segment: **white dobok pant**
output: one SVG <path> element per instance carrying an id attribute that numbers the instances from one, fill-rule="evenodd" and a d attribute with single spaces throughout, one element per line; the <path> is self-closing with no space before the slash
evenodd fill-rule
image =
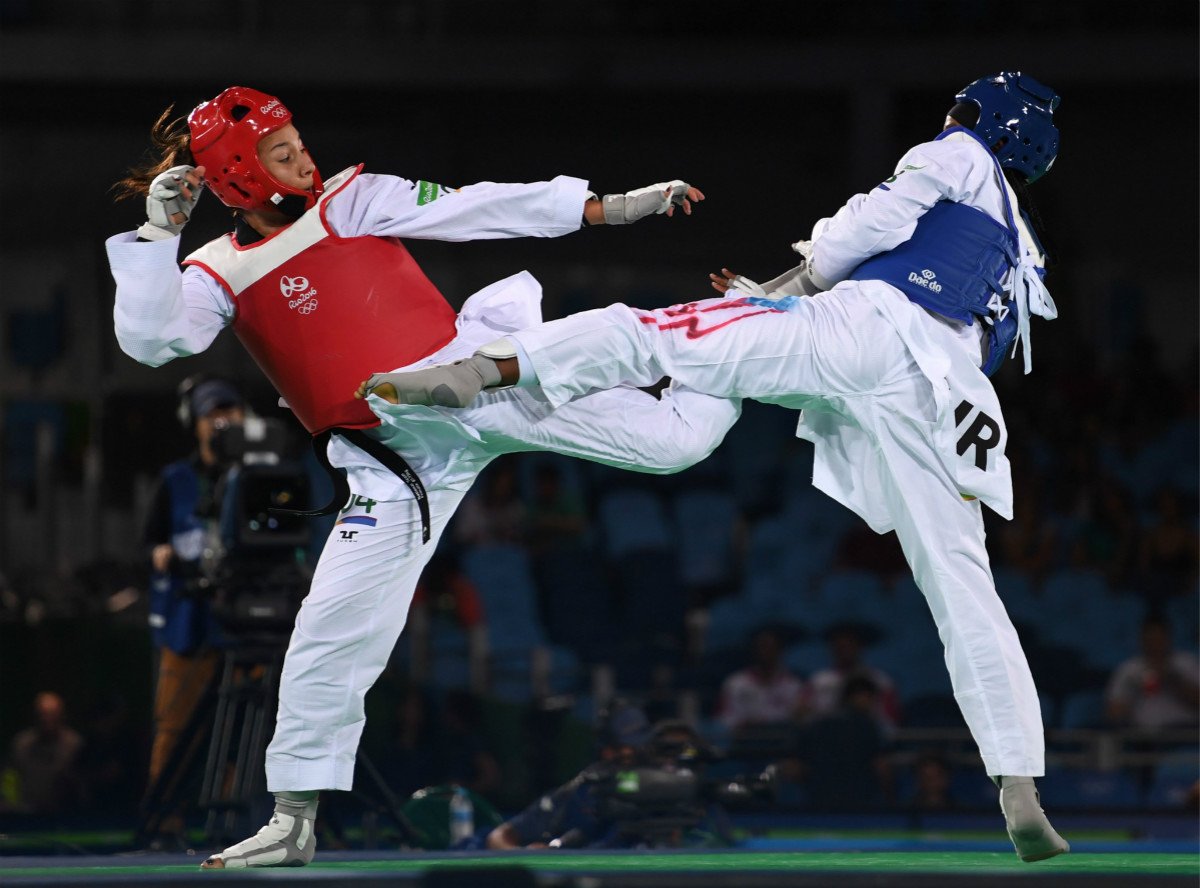
<path id="1" fill-rule="evenodd" d="M 876 281 L 867 286 L 849 282 L 815 298 L 789 299 L 784 311 L 737 295 L 651 311 L 617 305 L 576 315 L 513 334 L 536 371 L 541 389 L 552 403 L 622 382 L 645 383 L 665 375 L 693 390 L 731 398 L 751 398 L 803 409 L 800 434 L 816 445 L 814 484 L 860 513 L 877 532 L 894 529 L 939 630 L 954 693 L 990 776 L 1041 776 L 1044 772 L 1044 741 L 1038 695 L 1017 635 L 996 590 L 986 553 L 981 504 L 972 494 L 1011 515 L 1011 487 L 1002 453 L 1006 434 L 991 385 L 979 371 L 978 338 L 969 365 L 962 327 L 956 331 Z M 958 444 L 942 432 L 961 433 L 975 404 L 987 406 L 988 431 Z M 939 383 L 931 383 L 930 366 L 947 367 Z M 969 475 L 977 477 L 977 488 L 963 483 Z M 952 361 L 937 352 L 958 350 Z"/>
<path id="2" fill-rule="evenodd" d="M 420 515 L 412 497 L 378 502 L 357 494 L 339 517 L 324 548 L 309 591 L 299 611 L 283 664 L 275 733 L 265 756 L 268 791 L 350 790 L 356 754 L 365 721 L 364 697 L 385 667 L 406 620 L 418 578 L 474 477 L 497 455 L 522 451 L 549 451 L 649 473 L 673 473 L 694 464 L 711 453 L 740 414 L 740 403 L 676 388 L 657 398 L 632 387 L 590 394 L 553 409 L 536 391 L 515 388 L 482 395 L 472 407 L 453 412 L 452 421 L 438 423 L 426 451 L 400 450 L 423 477 L 446 477 L 445 463 L 454 463 L 451 482 L 428 487 L 432 539 L 422 545 Z M 398 423 L 395 434 L 439 413 L 431 408 L 397 408 L 393 412 L 417 417 L 411 424 Z M 381 414 L 390 408 L 376 404 Z"/>

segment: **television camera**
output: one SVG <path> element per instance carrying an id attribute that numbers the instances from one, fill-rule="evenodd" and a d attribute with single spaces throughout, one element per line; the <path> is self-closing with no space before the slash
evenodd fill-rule
<path id="1" fill-rule="evenodd" d="M 218 422 L 211 443 L 223 468 L 210 499 L 200 510 L 209 527 L 201 557 L 191 564 L 188 592 L 209 598 L 215 619 L 231 638 L 289 633 L 312 574 L 307 557 L 312 535 L 309 518 L 276 510 L 306 509 L 311 489 L 310 474 L 299 456 L 297 443 L 280 421 L 250 416 L 242 423 Z"/>
<path id="2" fill-rule="evenodd" d="M 776 796 L 774 767 L 769 766 L 760 773 L 719 776 L 709 767 L 725 759 L 720 752 L 698 741 L 694 733 L 679 731 L 663 731 L 648 743 L 641 763 L 634 767 L 605 768 L 586 773 L 583 778 L 594 785 L 599 819 L 614 825 L 616 833 L 625 839 L 651 847 L 675 847 L 687 843 L 689 834 L 701 830 L 720 833 L 725 827 L 726 809 L 751 808 L 772 804 Z M 731 840 L 731 836 L 717 835 L 718 839 Z"/>

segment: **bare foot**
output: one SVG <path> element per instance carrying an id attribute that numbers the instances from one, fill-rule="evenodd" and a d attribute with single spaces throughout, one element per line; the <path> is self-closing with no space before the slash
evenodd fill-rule
<path id="1" fill-rule="evenodd" d="M 385 382 L 374 387 L 370 392 L 380 397 L 391 404 L 399 404 L 399 398 L 395 385 Z"/>
<path id="2" fill-rule="evenodd" d="M 399 404 L 398 394 L 393 384 L 385 382 L 381 383 L 370 389 L 367 388 L 367 381 L 364 380 L 359 386 L 354 395 L 356 399 L 365 399 L 369 394 L 374 394 L 393 404 Z"/>

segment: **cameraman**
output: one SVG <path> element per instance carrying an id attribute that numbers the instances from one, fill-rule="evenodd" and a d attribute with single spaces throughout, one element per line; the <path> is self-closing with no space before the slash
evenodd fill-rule
<path id="1" fill-rule="evenodd" d="M 727 818 L 718 804 L 689 794 L 686 801 L 667 801 L 626 794 L 630 780 L 648 783 L 658 776 L 670 781 L 674 775 L 700 768 L 710 752 L 694 730 L 683 721 L 662 721 L 648 731 L 642 711 L 630 708 L 617 712 L 609 729 L 611 738 L 602 749 L 601 759 L 586 768 L 572 780 L 544 796 L 488 834 L 487 847 L 496 850 L 523 848 L 616 848 L 732 844 L 732 835 Z"/>
<path id="2" fill-rule="evenodd" d="M 220 378 L 193 376 L 179 385 L 178 419 L 195 436 L 196 448 L 188 457 L 164 467 L 145 527 L 145 541 L 150 554 L 150 624 L 158 657 L 154 710 L 154 733 L 148 777 L 151 793 L 162 778 L 189 722 L 215 678 L 219 662 L 220 634 L 207 601 L 189 587 L 189 579 L 196 576 L 213 519 L 213 493 L 225 467 L 214 447 L 214 435 L 221 429 L 245 423 L 245 400 L 235 384 Z M 184 825 L 178 817 L 163 822 L 160 840 L 176 838 Z"/>
<path id="3" fill-rule="evenodd" d="M 617 702 L 602 717 L 598 735 L 598 759 L 580 772 L 575 778 L 540 798 L 514 817 L 501 824 L 488 834 L 485 845 L 491 850 L 507 850 L 521 848 L 578 847 L 599 841 L 603 831 L 599 816 L 600 800 L 596 791 L 597 779 L 636 763 L 640 750 L 651 737 L 649 720 L 639 708 Z"/>

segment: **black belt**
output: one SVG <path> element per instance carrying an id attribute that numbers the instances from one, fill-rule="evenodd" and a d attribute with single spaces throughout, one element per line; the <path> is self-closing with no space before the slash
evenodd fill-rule
<path id="1" fill-rule="evenodd" d="M 431 537 L 431 524 L 427 493 L 421 480 L 403 457 L 358 429 L 335 427 L 312 437 L 313 450 L 318 461 L 333 480 L 334 490 L 331 501 L 319 510 L 299 510 L 271 509 L 278 512 L 305 517 L 320 517 L 338 512 L 345 504 L 351 493 L 346 476 L 333 467 L 328 459 L 327 446 L 331 435 L 336 433 L 377 460 L 396 475 L 408 486 L 416 501 L 422 521 L 422 542 L 427 543 Z"/>

